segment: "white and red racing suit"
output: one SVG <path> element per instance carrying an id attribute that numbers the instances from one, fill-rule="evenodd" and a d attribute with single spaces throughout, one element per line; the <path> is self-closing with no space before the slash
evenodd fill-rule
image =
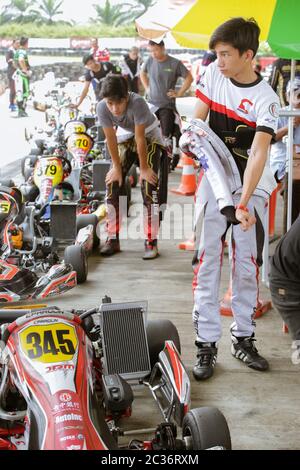
<path id="1" fill-rule="evenodd" d="M 209 126 L 221 139 L 229 149 L 234 159 L 235 171 L 240 177 L 240 188 L 233 192 L 232 196 L 234 205 L 239 202 L 242 189 L 243 176 L 255 132 L 260 131 L 273 135 L 277 128 L 277 124 L 279 101 L 277 96 L 268 84 L 259 75 L 256 81 L 250 84 L 241 84 L 222 75 L 215 62 L 208 67 L 197 88 L 196 96 L 210 107 Z M 224 245 L 226 233 L 230 225 L 225 216 L 220 213 L 220 208 L 205 172 L 201 177 L 196 196 L 196 249 L 193 262 L 194 276 L 193 286 L 194 290 L 194 300 L 193 319 L 198 342 L 217 342 L 221 336 L 221 323 L 219 309 L 219 288 Z M 262 252 L 264 241 L 263 221 L 269 195 L 268 191 L 261 191 L 260 195 L 253 194 L 248 203 L 248 210 L 256 216 L 257 223 L 246 232 L 241 229 L 240 224 L 232 226 L 231 249 L 232 307 L 234 318 L 232 329 L 236 337 L 247 337 L 252 335 L 255 326 L 253 318 L 257 304 L 259 267 L 262 263 Z"/>

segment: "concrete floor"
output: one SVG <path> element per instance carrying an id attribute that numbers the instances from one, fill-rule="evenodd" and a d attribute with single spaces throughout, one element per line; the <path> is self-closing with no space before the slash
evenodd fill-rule
<path id="1" fill-rule="evenodd" d="M 300 406 L 299 388 L 300 380 L 299 375 L 300 365 L 292 365 L 291 358 L 290 337 L 282 332 L 282 323 L 278 314 L 273 310 L 257 320 L 257 345 L 260 351 L 270 361 L 270 371 L 263 373 L 253 371 L 231 356 L 229 329 L 232 319 L 222 316 L 224 334 L 220 342 L 218 360 L 213 378 L 205 382 L 194 382 L 191 371 L 193 366 L 195 353 L 193 328 L 191 315 L 193 304 L 191 285 L 192 277 L 191 263 L 192 253 L 177 250 L 178 240 L 173 238 L 159 242 L 160 255 L 158 259 L 146 262 L 141 259 L 143 244 L 142 240 L 123 240 L 121 253 L 109 259 L 102 258 L 96 255 L 90 258 L 89 275 L 87 283 L 48 303 L 66 307 L 90 307 L 98 304 L 103 296 L 108 295 L 116 302 L 143 300 L 148 300 L 148 313 L 150 318 L 166 318 L 172 320 L 177 327 L 181 338 L 182 356 L 190 376 L 192 387 L 192 407 L 215 406 L 222 411 L 228 420 L 234 449 L 299 449 L 300 435 L 300 416 L 297 411 Z M 132 418 L 126 422 L 126 426 L 131 429 L 142 428 L 158 424 L 159 418 L 155 404 L 146 392 L 139 391 L 133 408 L 134 412 Z M 222 280 L 220 299 L 227 288 L 229 276 L 228 264 L 225 259 Z M 193 199 L 170 194 L 169 203 L 192 204 Z M 170 177 L 170 188 L 178 186 L 181 171 L 177 170 Z M 261 298 L 270 299 L 268 288 L 261 285 Z M 133 199 L 140 202 L 140 192 L 138 187 L 133 193 Z M 179 228 L 181 221 L 176 214 L 173 226 Z M 189 213 L 185 218 L 186 228 L 192 222 Z M 278 231 L 282 220 L 277 220 Z"/>

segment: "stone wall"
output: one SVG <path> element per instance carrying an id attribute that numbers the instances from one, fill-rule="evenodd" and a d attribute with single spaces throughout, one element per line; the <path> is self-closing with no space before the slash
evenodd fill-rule
<path id="1" fill-rule="evenodd" d="M 84 71 L 82 64 L 80 62 L 76 63 L 75 62 L 67 63 L 59 62 L 61 63 L 55 63 L 47 65 L 40 65 L 31 67 L 33 74 L 30 81 L 42 80 L 46 72 L 54 72 L 56 78 L 68 77 L 70 81 L 77 81 L 79 77 L 83 75 Z M 7 74 L 5 69 L 0 71 L 0 83 L 4 83 L 7 87 Z"/>

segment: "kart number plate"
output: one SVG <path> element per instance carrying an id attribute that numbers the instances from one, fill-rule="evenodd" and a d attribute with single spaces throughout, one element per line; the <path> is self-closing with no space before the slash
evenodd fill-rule
<path id="1" fill-rule="evenodd" d="M 23 352 L 28 359 L 38 362 L 45 363 L 53 363 L 71 361 L 76 353 L 78 342 L 75 328 L 67 324 L 61 323 L 56 324 L 40 325 L 29 326 L 20 333 L 20 343 Z"/>
<path id="2" fill-rule="evenodd" d="M 66 137 L 66 138 L 72 134 L 73 133 L 82 133 L 86 132 L 86 127 L 84 123 L 79 121 L 68 121 L 70 122 L 66 123 L 64 133 Z"/>
<path id="3" fill-rule="evenodd" d="M 48 178 L 52 180 L 52 185 L 55 186 L 59 184 L 63 179 L 63 168 L 61 160 L 55 158 L 51 159 L 40 159 L 35 166 L 34 173 L 34 181 L 36 185 L 40 188 L 43 179 Z"/>
<path id="4" fill-rule="evenodd" d="M 78 149 L 82 150 L 86 153 L 88 153 L 91 149 L 93 144 L 92 143 L 92 139 L 86 134 L 72 134 L 68 139 L 68 150 L 71 152 Z"/>
<path id="5" fill-rule="evenodd" d="M 11 206 L 11 203 L 8 201 L 2 201 L 4 200 L 0 201 L 0 213 L 3 214 L 8 214 Z"/>

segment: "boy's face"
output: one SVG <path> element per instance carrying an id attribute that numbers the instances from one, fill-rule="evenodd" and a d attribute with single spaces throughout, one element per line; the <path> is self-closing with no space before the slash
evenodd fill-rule
<path id="1" fill-rule="evenodd" d="M 165 53 L 165 48 L 158 45 L 152 45 L 148 46 L 150 54 L 151 54 L 152 58 L 153 58 L 159 61 L 164 59 L 166 54 Z"/>
<path id="2" fill-rule="evenodd" d="M 215 51 L 217 56 L 217 64 L 220 71 L 225 77 L 229 78 L 233 78 L 241 73 L 248 67 L 249 63 L 251 64 L 253 59 L 253 51 L 249 50 L 240 55 L 239 50 L 228 44 L 224 43 L 218 43 L 215 47 Z"/>
<path id="3" fill-rule="evenodd" d="M 128 98 L 124 98 L 119 101 L 115 101 L 110 99 L 111 98 L 104 98 L 104 99 L 109 110 L 113 115 L 114 116 L 119 117 L 123 115 L 124 115 L 125 112 L 127 107 L 128 102 Z"/>
<path id="4" fill-rule="evenodd" d="M 86 68 L 91 71 L 96 72 L 97 72 L 99 67 L 99 63 L 98 63 L 94 60 L 89 60 L 85 65 Z"/>

